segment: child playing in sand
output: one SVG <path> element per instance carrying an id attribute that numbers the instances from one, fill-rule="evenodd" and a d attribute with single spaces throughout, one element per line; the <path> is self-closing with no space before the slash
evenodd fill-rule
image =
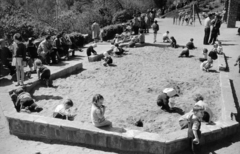
<path id="1" fill-rule="evenodd" d="M 239 74 L 240 72 L 240 54 L 237 59 L 235 64 L 233 65 L 236 66 L 237 66 L 237 62 L 239 66 Z"/>
<path id="2" fill-rule="evenodd" d="M 217 51 L 219 55 L 223 55 L 224 54 L 223 51 L 222 43 L 219 41 L 218 41 L 217 45 L 218 43 Z"/>
<path id="3" fill-rule="evenodd" d="M 202 54 L 203 52 L 203 57 L 198 59 L 201 61 L 199 62 L 203 62 L 207 60 L 208 54 L 208 50 L 205 48 L 204 47 Z"/>
<path id="4" fill-rule="evenodd" d="M 165 43 L 169 43 L 170 41 L 169 37 L 168 34 L 169 36 L 169 31 L 165 31 L 167 32 L 163 34 L 163 42 Z"/>
<path id="5" fill-rule="evenodd" d="M 75 114 L 71 113 L 70 108 L 73 107 L 73 103 L 71 99 L 65 99 L 62 104 L 60 104 L 56 107 L 54 111 L 53 116 L 55 118 L 66 120 L 66 119 L 69 120 L 73 120 L 74 118 L 77 114 Z"/>
<path id="6" fill-rule="evenodd" d="M 201 70 L 208 72 L 209 70 L 213 65 L 213 60 L 209 58 L 206 62 L 205 60 L 203 63 L 202 62 L 200 66 Z"/>
<path id="7" fill-rule="evenodd" d="M 173 48 L 177 48 L 177 44 L 176 40 L 172 35 L 170 38 L 171 42 L 170 46 Z"/>
<path id="8" fill-rule="evenodd" d="M 173 111 L 172 107 L 170 107 L 169 103 L 169 99 L 173 97 L 178 95 L 176 90 L 172 88 L 166 88 L 162 91 L 164 92 L 158 96 L 157 101 L 157 105 L 163 108 L 162 109 L 162 110 L 166 110 L 167 112 L 171 112 Z"/>
<path id="9" fill-rule="evenodd" d="M 193 40 L 195 39 L 191 38 L 190 40 L 191 41 L 187 43 L 186 46 L 189 50 L 195 49 L 196 47 L 194 45 Z"/>
<path id="10" fill-rule="evenodd" d="M 111 126 L 112 124 L 113 123 L 105 119 L 104 115 L 105 113 L 106 106 L 103 105 L 104 99 L 102 95 L 98 94 L 96 94 L 93 98 L 92 102 L 91 115 L 91 120 L 94 126 L 99 127 L 107 126 Z"/>
<path id="11" fill-rule="evenodd" d="M 113 50 L 113 53 L 118 56 L 122 55 L 125 51 L 126 52 L 123 48 L 119 47 L 119 44 L 115 44 L 115 46 Z"/>
<path id="12" fill-rule="evenodd" d="M 112 58 L 111 57 L 108 53 L 104 53 L 104 59 L 103 57 L 104 62 L 103 66 L 110 66 L 113 62 Z"/>
<path id="13" fill-rule="evenodd" d="M 19 112 L 25 112 L 29 113 L 34 112 L 39 112 L 43 110 L 43 109 L 36 104 L 30 94 L 31 93 L 25 92 L 23 88 L 19 88 L 15 91 L 17 92 L 12 93 L 11 97 L 14 98 L 15 97 L 16 99 L 15 100 L 13 99 L 13 100 L 15 103 L 16 110 Z"/>
<path id="14" fill-rule="evenodd" d="M 189 57 L 189 50 L 186 46 L 186 49 L 185 47 L 179 56 L 179 58 L 185 56 L 185 57 Z"/>
<path id="15" fill-rule="evenodd" d="M 193 114 L 189 117 L 188 122 L 188 137 L 190 141 L 191 146 L 191 150 L 194 154 L 200 152 L 200 149 L 199 144 L 200 146 L 201 133 L 200 128 L 201 130 L 201 118 L 202 120 L 204 110 L 203 109 L 201 106 L 195 105 L 193 108 Z"/>
<path id="16" fill-rule="evenodd" d="M 51 74 L 50 70 L 46 67 L 44 66 L 43 65 L 41 60 L 38 59 L 34 62 L 36 63 L 38 78 L 41 80 L 46 82 L 46 86 L 49 87 L 49 81 Z"/>
<path id="17" fill-rule="evenodd" d="M 202 118 L 203 121 L 208 123 L 212 123 L 213 112 L 212 111 L 204 101 L 204 99 L 202 95 L 200 94 L 195 94 L 193 98 L 196 103 L 194 104 L 200 106 L 203 108 L 204 112 L 204 114 Z"/>

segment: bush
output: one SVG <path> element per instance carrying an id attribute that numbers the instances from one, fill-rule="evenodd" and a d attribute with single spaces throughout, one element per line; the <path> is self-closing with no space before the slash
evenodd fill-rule
<path id="1" fill-rule="evenodd" d="M 88 43 L 88 39 L 85 37 L 80 33 L 76 32 L 71 32 L 73 33 L 68 34 L 68 36 L 72 42 L 74 44 L 79 47 L 81 47 L 85 44 Z"/>
<path id="2" fill-rule="evenodd" d="M 131 15 L 130 11 L 124 10 L 117 12 L 113 15 L 113 18 L 112 23 L 116 24 L 117 23 L 122 23 L 127 21 L 131 19 L 132 19 L 132 13 Z"/>
<path id="3" fill-rule="evenodd" d="M 114 38 L 116 34 L 121 34 L 123 32 L 123 28 L 121 24 L 117 24 L 113 25 L 107 26 L 103 28 L 104 32 L 103 40 L 105 40 L 103 41 L 109 40 Z"/>

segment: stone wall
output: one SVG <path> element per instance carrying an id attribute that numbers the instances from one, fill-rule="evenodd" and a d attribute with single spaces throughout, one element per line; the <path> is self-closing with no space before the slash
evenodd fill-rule
<path id="1" fill-rule="evenodd" d="M 227 18 L 228 16 L 227 21 L 227 27 L 230 28 L 235 28 L 236 24 L 238 9 L 239 4 L 239 0 L 230 0 L 228 1 Z"/>

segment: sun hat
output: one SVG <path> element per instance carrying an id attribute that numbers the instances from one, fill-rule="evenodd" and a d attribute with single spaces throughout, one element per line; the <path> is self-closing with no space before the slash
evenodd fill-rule
<path id="1" fill-rule="evenodd" d="M 177 91 L 173 88 L 165 88 L 163 91 L 163 93 L 166 93 L 169 97 L 173 97 L 173 96 L 177 95 Z"/>

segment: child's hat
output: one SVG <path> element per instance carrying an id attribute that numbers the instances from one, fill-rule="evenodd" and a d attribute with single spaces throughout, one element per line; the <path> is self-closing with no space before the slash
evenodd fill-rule
<path id="1" fill-rule="evenodd" d="M 165 88 L 163 91 L 163 93 L 165 93 L 170 97 L 172 97 L 179 94 L 177 92 L 174 88 Z"/>

